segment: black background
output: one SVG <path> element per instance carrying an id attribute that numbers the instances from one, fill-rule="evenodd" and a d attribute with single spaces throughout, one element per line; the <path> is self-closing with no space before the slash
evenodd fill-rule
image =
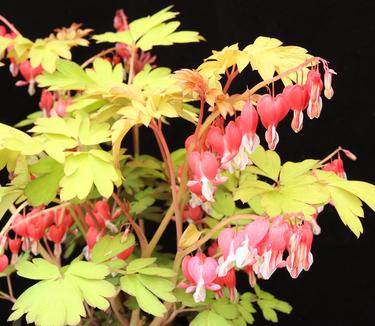
<path id="1" fill-rule="evenodd" d="M 374 168 L 375 162 L 375 139 L 373 135 L 375 124 L 375 110 L 373 102 L 373 83 L 375 2 L 371 1 L 251 1 L 184 1 L 175 1 L 175 9 L 181 12 L 182 29 L 199 30 L 206 37 L 207 42 L 154 49 L 160 66 L 168 66 L 173 69 L 197 67 L 210 51 L 238 42 L 241 48 L 252 42 L 259 35 L 279 38 L 287 45 L 297 45 L 307 48 L 309 52 L 327 59 L 338 74 L 334 81 L 335 97 L 330 101 L 325 100 L 321 119 L 312 121 L 305 119 L 304 129 L 296 136 L 289 128 L 290 117 L 279 126 L 280 142 L 277 149 L 283 160 L 301 160 L 307 158 L 322 158 L 340 145 L 353 151 L 359 157 L 356 162 L 345 161 L 348 178 L 375 182 Z M 261 286 L 291 303 L 294 309 L 290 316 L 280 315 L 280 325 L 363 325 L 374 325 L 375 289 L 373 277 L 374 243 L 371 238 L 375 235 L 375 215 L 367 209 L 363 222 L 365 231 L 359 240 L 343 225 L 334 211 L 328 208 L 318 217 L 323 233 L 314 239 L 313 252 L 315 261 L 309 272 L 303 272 L 297 280 L 292 280 L 285 270 L 277 271 L 269 281 L 261 282 Z M 25 36 L 32 39 L 47 36 L 53 28 L 68 25 L 74 21 L 84 23 L 86 27 L 92 27 L 99 33 L 111 30 L 113 14 L 117 8 L 124 8 L 131 20 L 153 13 L 174 2 L 141 0 L 133 1 L 22 1 L 0 0 L 0 13 L 12 21 Z M 0 122 L 13 124 L 29 113 L 37 110 L 37 98 L 29 98 L 24 88 L 13 87 L 15 81 L 3 67 L 0 71 Z M 185 138 L 192 130 L 191 126 L 178 122 L 166 128 L 173 149 L 181 147 Z M 258 75 L 247 68 L 231 91 L 243 91 L 246 86 L 260 80 Z M 100 48 L 74 50 L 75 58 L 81 63 Z M 143 152 L 156 153 L 151 137 L 144 137 L 141 146 Z M 1 314 L 8 315 L 9 305 L 1 303 Z M 258 313 L 255 325 L 268 325 Z M 5 325 L 5 319 L 1 319 L 0 325 Z M 241 287 L 245 287 L 247 283 L 241 282 Z M 18 293 L 22 286 L 18 283 Z"/>

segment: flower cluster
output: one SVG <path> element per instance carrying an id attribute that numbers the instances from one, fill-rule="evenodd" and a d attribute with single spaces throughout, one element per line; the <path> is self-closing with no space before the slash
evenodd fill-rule
<path id="1" fill-rule="evenodd" d="M 198 253 L 194 257 L 186 256 L 183 263 L 183 272 L 188 283 L 180 282 L 180 287 L 185 288 L 187 293 L 194 292 L 194 298 L 197 302 L 205 300 L 205 289 L 213 291 L 219 296 L 223 287 L 228 287 L 233 300 L 236 293 L 235 287 L 236 281 L 235 270 L 242 270 L 248 274 L 250 286 L 255 286 L 256 278 L 269 279 L 276 269 L 285 267 L 293 278 L 298 277 L 302 270 L 308 271 L 313 261 L 311 250 L 314 231 L 318 230 L 316 221 L 305 221 L 295 224 L 280 216 L 275 218 L 270 223 L 268 219 L 259 218 L 240 230 L 229 228 L 224 229 L 220 234 L 217 241 L 220 257 L 217 261 L 211 257 L 206 257 L 203 253 Z M 217 250 L 211 250 L 210 254 L 216 254 Z M 284 258 L 286 252 L 288 257 Z"/>
<path id="2" fill-rule="evenodd" d="M 73 235 L 77 234 L 78 230 L 70 211 L 64 208 L 60 208 L 44 211 L 45 207 L 41 206 L 33 209 L 26 214 L 18 214 L 14 219 L 11 226 L 14 236 L 9 236 L 1 238 L 0 243 L 0 272 L 6 269 L 10 263 L 8 257 L 3 251 L 8 247 L 11 257 L 10 264 L 16 264 L 20 250 L 26 252 L 31 251 L 34 255 L 38 254 L 40 249 L 39 242 L 43 240 L 52 242 L 54 247 L 53 253 L 56 257 L 60 257 L 62 250 L 61 246 L 69 233 Z M 98 240 L 104 236 L 108 230 L 110 234 L 119 232 L 118 228 L 112 223 L 119 217 L 121 211 L 115 211 L 112 215 L 107 200 L 99 200 L 94 205 L 93 209 L 87 211 L 84 217 L 85 226 L 88 227 L 86 234 L 86 247 L 83 251 L 89 261 L 90 255 L 92 249 Z M 116 256 L 124 260 L 128 258 L 134 250 L 134 245 Z M 129 229 L 124 232 L 127 234 Z M 81 208 L 77 208 L 81 212 Z"/>

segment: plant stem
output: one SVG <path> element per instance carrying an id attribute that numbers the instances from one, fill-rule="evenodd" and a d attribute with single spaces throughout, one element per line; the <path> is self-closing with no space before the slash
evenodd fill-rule
<path id="1" fill-rule="evenodd" d="M 99 58 L 107 54 L 115 51 L 116 49 L 116 47 L 112 47 L 110 48 L 109 48 L 100 52 L 86 60 L 85 62 L 81 64 L 81 68 L 85 68 L 86 67 L 90 64 L 95 61 L 95 59 Z"/>
<path id="2" fill-rule="evenodd" d="M 39 240 L 38 242 L 38 251 L 41 256 L 46 260 L 52 263 L 53 264 L 58 265 L 56 261 L 53 256 L 50 256 L 46 249 L 43 246 L 40 242 Z"/>
<path id="3" fill-rule="evenodd" d="M 15 28 L 13 24 L 8 21 L 4 16 L 0 15 L 0 21 L 1 21 L 13 32 L 18 35 L 21 35 L 21 33 Z"/>
<path id="4" fill-rule="evenodd" d="M 324 158 L 317 163 L 318 166 L 320 166 L 324 164 L 324 163 L 328 161 L 334 156 L 342 150 L 341 146 L 338 147 L 338 148 Z"/>
<path id="5" fill-rule="evenodd" d="M 112 196 L 123 213 L 127 218 L 129 222 L 132 226 L 139 240 L 142 252 L 146 251 L 147 245 L 147 240 L 144 234 L 139 226 L 129 212 L 128 208 L 121 200 L 117 194 L 113 193 Z"/>
<path id="6" fill-rule="evenodd" d="M 223 89 L 223 92 L 226 94 L 232 82 L 239 73 L 238 69 L 237 71 L 235 64 L 234 66 L 233 64 L 231 72 L 228 77 L 227 81 Z"/>
<path id="7" fill-rule="evenodd" d="M 11 302 L 14 303 L 16 302 L 16 299 L 13 297 L 12 297 L 4 292 L 2 291 L 0 291 L 0 299 L 3 299 Z"/>
<path id="8" fill-rule="evenodd" d="M 0 232 L 0 239 L 5 235 L 6 235 L 9 230 L 11 229 L 11 225 L 13 221 L 18 215 L 22 209 L 26 207 L 28 204 L 28 202 L 26 200 L 24 203 L 19 206 L 18 207 L 13 213 L 3 228 Z"/>
<path id="9" fill-rule="evenodd" d="M 172 196 L 175 215 L 176 217 L 176 226 L 177 244 L 182 235 L 182 216 L 179 207 L 177 192 L 177 188 L 176 181 L 173 164 L 170 153 L 169 148 L 163 133 L 161 129 L 156 124 L 154 120 L 153 120 L 150 125 L 156 132 L 165 153 L 167 162 L 167 167 L 169 172 L 170 178 Z"/>
<path id="10" fill-rule="evenodd" d="M 127 82 L 129 86 L 131 83 L 132 85 L 135 74 L 135 69 L 134 69 L 136 54 L 137 52 L 137 48 L 134 44 L 131 49 L 131 53 L 129 69 L 128 80 Z M 138 156 L 140 152 L 139 128 L 139 127 L 140 126 L 136 125 L 132 128 L 133 144 L 133 146 L 134 156 Z"/>
<path id="11" fill-rule="evenodd" d="M 253 87 L 249 90 L 246 91 L 241 95 L 245 97 L 249 97 L 252 95 L 260 89 L 272 83 L 290 75 L 291 74 L 307 66 L 315 61 L 317 61 L 320 59 L 317 57 L 312 57 L 308 59 L 307 59 L 301 64 L 282 73 L 268 80 L 259 83 Z"/>
<path id="12" fill-rule="evenodd" d="M 129 326 L 138 326 L 138 323 L 140 319 L 140 309 L 136 309 L 132 311 L 131 317 L 130 324 Z"/>
<path id="13" fill-rule="evenodd" d="M 119 296 L 119 294 L 117 294 L 117 295 L 109 300 L 111 305 L 111 307 L 117 319 L 122 326 L 129 326 L 129 322 L 125 316 L 122 311 L 123 309 Z"/>
<path id="14" fill-rule="evenodd" d="M 11 280 L 11 275 L 8 275 L 6 276 L 8 289 L 9 293 L 9 296 L 12 298 L 14 298 L 14 294 Z"/>
<path id="15" fill-rule="evenodd" d="M 86 236 L 86 229 L 82 223 L 82 222 L 79 216 L 77 216 L 76 211 L 72 207 L 68 207 L 69 212 L 72 217 L 78 228 L 84 236 L 85 234 Z"/>
<path id="16" fill-rule="evenodd" d="M 158 228 L 154 234 L 145 251 L 143 255 L 144 258 L 150 257 L 153 251 L 157 245 L 166 228 L 170 221 L 173 215 L 174 211 L 174 207 L 172 204 L 163 218 Z"/>

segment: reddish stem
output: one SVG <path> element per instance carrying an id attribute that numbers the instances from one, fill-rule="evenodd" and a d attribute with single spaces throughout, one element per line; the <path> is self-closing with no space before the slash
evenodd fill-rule
<path id="1" fill-rule="evenodd" d="M 170 178 L 172 196 L 174 208 L 176 219 L 176 226 L 177 244 L 182 235 L 182 218 L 179 207 L 178 202 L 177 190 L 176 179 L 172 160 L 168 145 L 162 131 L 155 122 L 154 119 L 150 125 L 159 139 L 165 154 L 168 171 Z"/>
<path id="2" fill-rule="evenodd" d="M 18 35 L 21 35 L 21 33 L 15 28 L 13 24 L 8 21 L 4 16 L 0 15 L 0 21 L 1 21 L 13 32 Z"/>

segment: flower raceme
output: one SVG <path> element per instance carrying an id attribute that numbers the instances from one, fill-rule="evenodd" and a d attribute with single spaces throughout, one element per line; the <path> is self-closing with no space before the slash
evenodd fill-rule
<path id="1" fill-rule="evenodd" d="M 252 286 L 255 284 L 255 274 L 258 278 L 269 279 L 276 269 L 286 267 L 293 278 L 297 277 L 303 269 L 307 271 L 312 263 L 312 255 L 310 251 L 313 237 L 313 231 L 314 225 L 308 221 L 304 221 L 297 225 L 293 225 L 285 220 L 281 215 L 273 219 L 271 223 L 266 219 L 260 218 L 249 224 L 240 231 L 235 231 L 231 228 L 227 228 L 222 231 L 218 238 L 218 245 L 222 255 L 218 261 L 218 276 L 223 277 L 231 268 L 245 269 L 249 275 L 249 279 Z M 287 250 L 289 254 L 285 261 L 283 256 Z"/>
<path id="2" fill-rule="evenodd" d="M 269 279 L 278 268 L 286 268 L 290 274 L 292 278 L 297 278 L 302 270 L 308 271 L 313 261 L 311 250 L 313 235 L 314 224 L 304 220 L 297 224 L 293 224 L 279 216 L 270 221 L 260 217 L 240 230 L 229 228 L 225 228 L 219 235 L 218 239 L 208 251 L 210 255 L 216 256 L 218 248 L 221 255 L 217 261 L 212 257 L 207 257 L 204 253 L 199 253 L 194 256 L 186 256 L 183 261 L 182 266 L 183 273 L 188 283 L 180 282 L 179 287 L 184 288 L 188 294 L 194 292 L 194 301 L 199 302 L 204 301 L 206 296 L 206 289 L 214 291 L 218 297 L 222 296 L 222 288 L 227 287 L 229 291 L 231 300 L 236 300 L 236 270 L 242 270 L 248 274 L 250 286 L 255 286 L 257 278 L 264 279 Z M 288 253 L 285 260 L 284 253 Z"/>

